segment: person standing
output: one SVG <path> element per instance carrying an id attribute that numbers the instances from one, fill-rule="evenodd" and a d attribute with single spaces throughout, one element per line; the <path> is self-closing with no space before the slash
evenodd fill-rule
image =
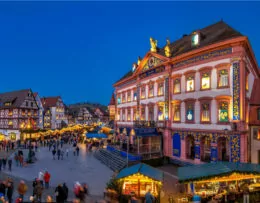
<path id="1" fill-rule="evenodd" d="M 6 196 L 7 194 L 8 202 L 10 202 L 11 203 L 12 201 L 13 190 L 13 186 L 11 182 L 8 182 L 7 187 L 7 191 Z"/>
<path id="2" fill-rule="evenodd" d="M 47 170 L 44 175 L 45 188 L 48 189 L 49 187 L 49 182 L 51 177 L 50 172 L 49 174 Z"/>
<path id="3" fill-rule="evenodd" d="M 77 146 L 76 148 L 77 156 L 79 156 L 79 147 Z"/>
<path id="4" fill-rule="evenodd" d="M 38 179 L 40 182 L 43 187 L 43 185 L 44 173 L 41 171 L 39 171 L 38 175 Z"/>
<path id="5" fill-rule="evenodd" d="M 61 160 L 63 160 L 64 152 L 63 148 L 62 150 L 61 148 Z"/>
<path id="6" fill-rule="evenodd" d="M 66 183 L 63 183 L 64 199 L 66 201 L 67 201 L 68 195 L 68 193 L 69 191 L 67 186 Z"/>
<path id="7" fill-rule="evenodd" d="M 153 195 L 151 193 L 151 189 L 149 189 L 145 195 L 145 203 L 153 203 L 153 202 L 155 199 Z"/>
<path id="8" fill-rule="evenodd" d="M 55 161 L 55 156 L 56 152 L 55 147 L 52 151 L 53 158 Z"/>
<path id="9" fill-rule="evenodd" d="M 20 165 L 21 168 L 23 165 L 23 155 L 21 153 L 18 157 Z"/>
<path id="10" fill-rule="evenodd" d="M 70 149 L 66 149 L 66 156 L 68 159 L 69 150 Z"/>
<path id="11" fill-rule="evenodd" d="M 11 157 L 8 161 L 8 168 L 10 172 L 12 169 L 12 160 Z"/>
<path id="12" fill-rule="evenodd" d="M 36 196 L 36 200 L 40 202 L 41 202 L 42 195 L 43 189 L 42 185 L 41 185 L 40 181 L 37 181 L 37 183 L 34 189 L 34 192 Z"/>
<path id="13" fill-rule="evenodd" d="M 65 193 L 61 184 L 59 184 L 56 188 L 55 190 L 56 200 L 57 203 L 63 203 L 65 199 Z"/>
<path id="14" fill-rule="evenodd" d="M 3 167 L 4 171 L 5 170 L 7 161 L 7 158 L 6 157 L 2 159 Z"/>
<path id="15" fill-rule="evenodd" d="M 61 150 L 59 148 L 57 151 L 58 160 L 60 160 Z"/>
<path id="16" fill-rule="evenodd" d="M 2 169 L 2 159 L 0 159 L 0 172 Z"/>
<path id="17" fill-rule="evenodd" d="M 243 189 L 243 203 L 249 203 L 249 191 L 248 184 L 246 184 Z"/>
<path id="18" fill-rule="evenodd" d="M 15 153 L 15 157 L 14 157 L 16 164 L 17 168 L 19 165 L 19 157 L 17 153 Z"/>
<path id="19" fill-rule="evenodd" d="M 18 190 L 17 188 L 19 194 L 19 198 L 23 199 L 21 200 L 23 201 L 24 196 L 26 193 L 28 189 L 28 188 L 24 181 L 22 180 L 21 180 L 18 186 Z"/>

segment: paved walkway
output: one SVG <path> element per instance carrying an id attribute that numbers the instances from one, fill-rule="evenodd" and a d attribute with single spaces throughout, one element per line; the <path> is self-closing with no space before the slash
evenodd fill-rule
<path id="1" fill-rule="evenodd" d="M 16 167 L 14 161 L 12 172 L 5 171 L 6 175 L 10 175 L 27 181 L 31 181 L 38 176 L 39 170 L 48 170 L 51 174 L 51 178 L 50 187 L 54 189 L 57 185 L 61 183 L 66 182 L 68 186 L 70 191 L 71 191 L 76 180 L 82 183 L 86 182 L 89 186 L 89 191 L 92 196 L 97 198 L 103 195 L 103 192 L 106 185 L 113 173 L 109 168 L 104 165 L 94 158 L 93 153 L 95 152 L 87 152 L 84 145 L 80 145 L 80 153 L 79 157 L 73 156 L 73 150 L 72 146 L 66 145 L 62 147 L 64 150 L 68 148 L 70 150 L 68 158 L 64 157 L 64 160 L 57 160 L 53 160 L 51 152 L 47 148 L 40 148 L 39 152 L 36 152 L 37 162 L 22 168 L 20 167 Z M 28 150 L 24 150 L 24 156 L 27 157 Z M 69 196 L 73 196 L 72 192 Z"/>

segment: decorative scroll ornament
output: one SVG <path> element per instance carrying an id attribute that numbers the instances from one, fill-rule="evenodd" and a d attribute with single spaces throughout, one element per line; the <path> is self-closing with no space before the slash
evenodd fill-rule
<path id="1" fill-rule="evenodd" d="M 139 65 L 140 64 L 142 59 L 140 58 L 142 57 L 138 56 L 137 65 Z"/>
<path id="2" fill-rule="evenodd" d="M 157 50 L 157 40 L 155 40 L 151 37 L 150 36 L 150 40 L 151 50 L 150 48 L 151 52 L 155 52 L 156 54 Z"/>
<path id="3" fill-rule="evenodd" d="M 165 53 L 165 54 L 167 57 L 171 57 L 171 52 L 169 44 L 170 46 L 170 42 L 168 38 L 166 41 L 167 43 L 164 49 Z"/>

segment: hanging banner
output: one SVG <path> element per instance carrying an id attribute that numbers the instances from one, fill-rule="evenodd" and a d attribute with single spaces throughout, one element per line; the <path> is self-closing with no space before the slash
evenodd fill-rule
<path id="1" fill-rule="evenodd" d="M 173 153 L 173 157 L 174 156 L 180 157 L 181 153 L 181 137 L 179 133 L 174 133 L 173 137 L 172 138 Z"/>
<path id="2" fill-rule="evenodd" d="M 230 138 L 230 155 L 231 153 L 230 157 L 231 155 L 230 160 L 232 162 L 240 162 L 240 135 L 231 135 Z"/>
<path id="3" fill-rule="evenodd" d="M 166 77 L 165 80 L 165 120 L 168 120 L 169 116 L 169 77 Z"/>
<path id="4" fill-rule="evenodd" d="M 235 62 L 234 64 L 233 62 L 233 120 L 240 120 L 240 67 L 239 62 Z"/>

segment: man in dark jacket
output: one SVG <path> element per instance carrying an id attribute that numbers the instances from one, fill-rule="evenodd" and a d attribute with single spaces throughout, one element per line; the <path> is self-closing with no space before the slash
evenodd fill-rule
<path id="1" fill-rule="evenodd" d="M 66 183 L 63 183 L 63 189 L 65 197 L 64 195 L 64 197 L 65 199 L 63 200 L 67 201 L 68 195 L 68 193 L 69 191 L 67 186 Z"/>
<path id="2" fill-rule="evenodd" d="M 60 159 L 61 151 L 59 148 L 57 151 L 58 161 Z"/>
<path id="3" fill-rule="evenodd" d="M 2 159 L 0 159 L 0 172 L 2 169 Z"/>
<path id="4" fill-rule="evenodd" d="M 9 159 L 8 162 L 8 168 L 10 172 L 12 168 L 12 159 Z"/>
<path id="5" fill-rule="evenodd" d="M 64 203 L 66 197 L 64 196 L 66 196 L 62 186 L 60 183 L 56 188 L 55 190 L 56 198 L 56 202 L 59 203 Z"/>
<path id="6" fill-rule="evenodd" d="M 13 185 L 9 182 L 7 185 L 7 193 L 6 193 L 8 200 L 8 202 L 12 202 L 13 189 Z"/>
<path id="7" fill-rule="evenodd" d="M 2 160 L 3 166 L 4 171 L 5 170 L 7 161 L 7 158 L 3 158 Z"/>
<path id="8" fill-rule="evenodd" d="M 0 193 L 2 193 L 5 197 L 6 195 L 6 185 L 4 181 L 3 180 L 0 184 Z"/>

